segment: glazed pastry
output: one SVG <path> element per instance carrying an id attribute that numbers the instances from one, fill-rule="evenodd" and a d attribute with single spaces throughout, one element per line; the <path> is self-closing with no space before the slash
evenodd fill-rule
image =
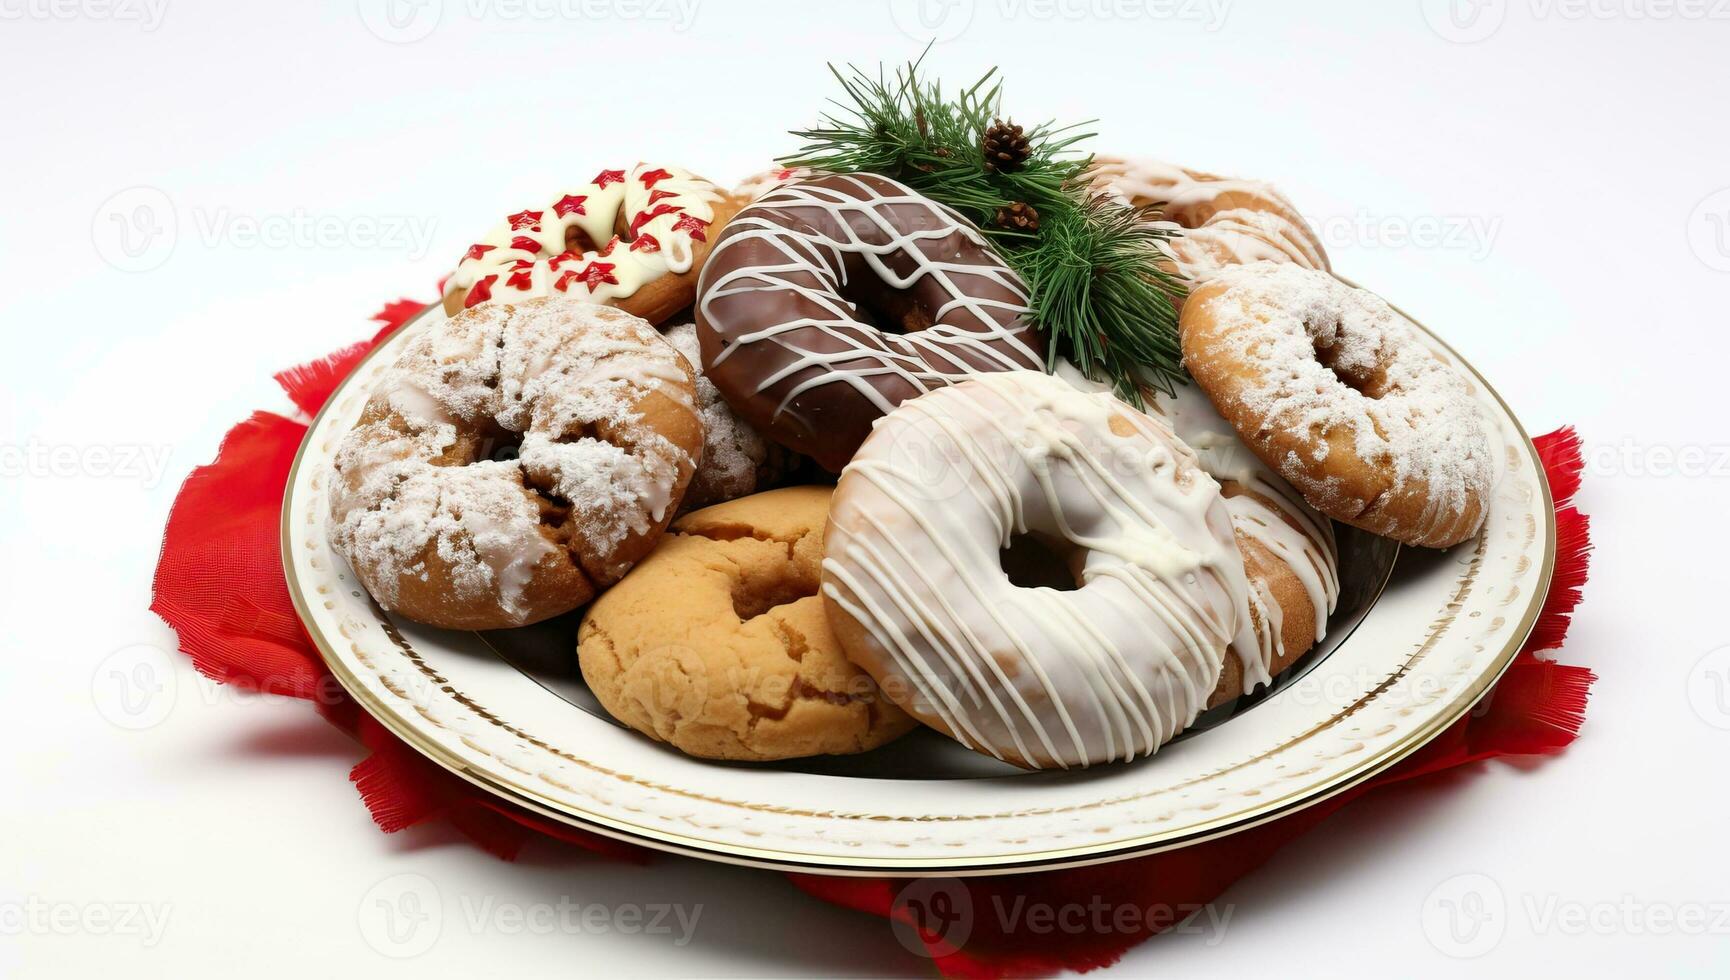
<path id="1" fill-rule="evenodd" d="M 468 249 L 445 284 L 444 306 L 448 314 L 490 301 L 516 302 L 546 295 L 615 306 L 658 324 L 691 303 L 700 270 L 713 238 L 737 206 L 719 188 L 681 168 L 640 163 L 628 169 L 603 169 L 593 178 L 508 217 Z"/>
<path id="2" fill-rule="evenodd" d="M 1185 366 L 1223 416 L 1262 460 L 1302 493 L 1308 503 L 1329 517 L 1414 546 L 1448 547 L 1475 535 L 1483 522 L 1494 473 L 1489 438 L 1466 379 L 1421 343 L 1409 323 L 1372 292 L 1350 287 L 1326 273 L 1283 264 L 1259 263 L 1226 271 L 1190 295 L 1181 313 L 1180 332 Z"/>
<path id="3" fill-rule="evenodd" d="M 1269 184 L 1257 181 L 1221 177 L 1153 160 L 1098 157 L 1091 175 L 1094 189 L 1120 198 L 1137 207 L 1155 206 L 1160 209 L 1160 224 L 1183 232 L 1162 242 L 1167 271 L 1198 285 L 1224 269 L 1257 261 L 1287 262 L 1313 269 L 1328 270 L 1329 263 L 1318 236 L 1286 198 Z"/>
<path id="4" fill-rule="evenodd" d="M 690 513 L 679 519 L 654 552 L 589 608 L 580 627 L 578 654 L 586 682 L 605 707 L 622 723 L 692 755 L 719 759 L 770 760 L 865 751 L 909 732 L 915 722 L 881 694 L 872 679 L 845 658 L 827 623 L 818 591 L 822 533 L 832 489 L 825 487 L 794 487 L 758 494 Z"/>
<path id="5" fill-rule="evenodd" d="M 618 309 L 542 298 L 519 304 L 489 304 L 464 311 L 417 336 L 399 356 L 336 453 L 330 500 L 335 547 L 380 605 L 419 622 L 447 628 L 484 629 L 523 625 L 575 609 L 618 578 L 653 547 L 679 503 L 703 450 L 693 374 L 685 360 L 646 322 Z"/>
<path id="6" fill-rule="evenodd" d="M 1247 612 L 1249 590 L 1225 498 L 1164 421 L 1136 411 L 1107 393 L 1082 393 L 1057 377 L 1024 371 L 984 375 L 906 402 L 880 422 L 838 482 L 825 543 L 823 594 L 841 646 L 910 714 L 976 750 L 1028 768 L 1071 767 L 1148 755 L 1194 720 L 1219 684 L 1228 645 L 1251 650 L 1258 644 Z"/>
<path id="7" fill-rule="evenodd" d="M 970 224 L 955 212 L 881 175 L 826 175 L 782 185 L 740 212 L 723 232 L 703 272 L 696 311 L 705 372 L 739 414 L 771 438 L 836 473 L 845 465 L 877 419 L 903 401 L 971 373 L 1041 368 L 1044 348 L 1030 319 L 1027 288 Z"/>
<path id="8" fill-rule="evenodd" d="M 1247 612 L 1255 626 L 1256 648 L 1243 650 L 1235 642 L 1208 707 L 1223 703 L 1270 682 L 1322 639 L 1340 593 L 1337 549 L 1331 521 L 1306 505 L 1299 494 L 1249 450 L 1193 384 L 1157 398 L 1152 409 L 1168 421 L 1178 438 L 1196 453 L 1201 469 L 1220 484 L 1250 587 Z"/>

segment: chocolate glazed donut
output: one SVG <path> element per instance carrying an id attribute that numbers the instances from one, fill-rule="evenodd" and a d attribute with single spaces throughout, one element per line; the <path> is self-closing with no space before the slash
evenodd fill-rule
<path id="1" fill-rule="evenodd" d="M 1041 341 L 1028 309 L 1029 290 L 964 217 L 893 180 L 872 174 L 841 174 L 798 181 L 774 190 L 740 212 L 721 234 L 703 270 L 695 310 L 705 371 L 736 411 L 768 436 L 837 473 L 846 465 L 878 419 L 903 401 L 978 372 L 1043 369 Z"/>

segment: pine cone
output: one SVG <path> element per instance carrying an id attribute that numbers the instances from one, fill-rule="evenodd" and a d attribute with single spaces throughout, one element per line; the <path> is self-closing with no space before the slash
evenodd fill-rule
<path id="1" fill-rule="evenodd" d="M 997 119 L 985 130 L 982 139 L 982 148 L 986 168 L 995 172 L 1010 173 L 1020 169 L 1030 156 L 1031 147 L 1020 125 Z"/>
<path id="2" fill-rule="evenodd" d="M 1034 208 L 1024 202 L 1014 202 L 1007 206 L 998 208 L 995 215 L 995 220 L 998 225 L 1009 230 L 1037 233 L 1039 226 L 1039 216 Z"/>

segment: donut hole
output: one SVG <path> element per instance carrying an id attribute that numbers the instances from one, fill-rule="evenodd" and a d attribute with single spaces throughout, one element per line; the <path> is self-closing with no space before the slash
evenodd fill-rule
<path id="1" fill-rule="evenodd" d="M 1059 591 L 1075 591 L 1081 587 L 1081 569 L 1085 551 L 1069 542 L 1034 533 L 1019 533 L 1011 538 L 1008 547 L 999 550 L 1000 566 L 1013 586 L 1020 588 L 1047 588 Z"/>
<path id="2" fill-rule="evenodd" d="M 1307 325 L 1316 361 L 1331 372 L 1343 385 L 1371 399 L 1381 398 L 1382 392 L 1376 378 L 1342 362 L 1346 347 L 1341 326 L 1337 321 L 1324 328 Z"/>
<path id="3" fill-rule="evenodd" d="M 475 462 L 488 461 L 509 462 L 519 458 L 523 439 L 522 433 L 512 431 L 501 426 L 494 424 L 482 432 L 477 443 Z"/>
<path id="4" fill-rule="evenodd" d="M 591 251 L 598 251 L 602 243 L 597 243 L 581 228 L 573 224 L 566 229 L 565 238 L 565 251 L 579 254 Z"/>
<path id="5" fill-rule="evenodd" d="M 901 334 L 912 333 L 928 329 L 935 321 L 928 309 L 914 297 L 911 291 L 888 289 L 858 289 L 846 298 L 853 302 L 859 317 L 883 332 Z"/>

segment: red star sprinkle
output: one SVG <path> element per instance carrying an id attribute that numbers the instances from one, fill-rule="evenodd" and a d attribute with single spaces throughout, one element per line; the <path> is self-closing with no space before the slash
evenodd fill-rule
<path id="1" fill-rule="evenodd" d="M 590 182 L 598 188 L 604 189 L 610 183 L 624 183 L 626 173 L 622 170 L 604 170 Z"/>
<path id="2" fill-rule="evenodd" d="M 580 271 L 569 270 L 563 273 L 554 285 L 561 292 L 567 290 L 571 282 L 580 282 L 586 285 L 591 293 L 595 292 L 600 284 L 618 284 L 618 280 L 611 274 L 616 265 L 602 262 L 592 262 Z"/>
<path id="3" fill-rule="evenodd" d="M 675 223 L 672 230 L 688 232 L 694 240 L 706 242 L 705 230 L 709 222 L 689 214 L 683 214 Z"/>
<path id="4" fill-rule="evenodd" d="M 527 236 L 515 236 L 511 243 L 511 248 L 535 254 L 541 250 L 541 245 L 535 240 Z"/>
<path id="5" fill-rule="evenodd" d="M 478 280 L 471 289 L 464 302 L 464 309 L 469 308 L 491 299 L 491 287 L 497 279 L 497 275 L 489 275 Z"/>
<path id="6" fill-rule="evenodd" d="M 793 177 L 796 172 L 796 169 L 781 169 L 775 173 L 775 179 L 785 181 Z"/>
<path id="7" fill-rule="evenodd" d="M 673 176 L 670 172 L 664 169 L 656 169 L 647 171 L 640 175 L 639 179 L 646 188 L 652 188 L 655 183 Z"/>
<path id="8" fill-rule="evenodd" d="M 647 204 L 652 206 L 659 201 L 668 197 L 676 196 L 676 192 L 664 189 L 652 191 L 648 197 Z"/>
<path id="9" fill-rule="evenodd" d="M 482 258 L 485 252 L 493 250 L 497 246 L 476 243 L 472 245 L 464 255 L 462 260 L 478 260 Z"/>
<path id="10" fill-rule="evenodd" d="M 638 213 L 633 219 L 629 227 L 630 234 L 635 237 L 642 226 L 663 215 L 681 212 L 681 208 L 677 206 L 668 204 L 660 204 Z"/>
<path id="11" fill-rule="evenodd" d="M 522 230 L 526 228 L 535 231 L 540 231 L 539 225 L 544 211 L 525 211 L 507 216 L 512 230 Z"/>
<path id="12" fill-rule="evenodd" d="M 566 194 L 552 207 L 557 216 L 562 217 L 573 215 L 586 215 L 584 204 L 587 198 L 582 195 L 574 195 Z"/>
<path id="13" fill-rule="evenodd" d="M 522 267 L 516 268 L 506 280 L 506 287 L 528 292 L 532 286 L 532 263 L 527 263 Z"/>
<path id="14" fill-rule="evenodd" d="M 552 271 L 558 271 L 562 264 L 579 260 L 582 256 L 577 253 L 570 251 L 566 251 L 549 259 L 549 266 Z"/>
<path id="15" fill-rule="evenodd" d="M 644 234 L 637 237 L 631 244 L 629 250 L 633 252 L 654 252 L 659 251 L 661 247 L 658 241 L 653 235 Z"/>
<path id="16" fill-rule="evenodd" d="M 600 256 L 604 257 L 611 254 L 620 241 L 619 236 L 615 235 L 596 253 Z"/>

